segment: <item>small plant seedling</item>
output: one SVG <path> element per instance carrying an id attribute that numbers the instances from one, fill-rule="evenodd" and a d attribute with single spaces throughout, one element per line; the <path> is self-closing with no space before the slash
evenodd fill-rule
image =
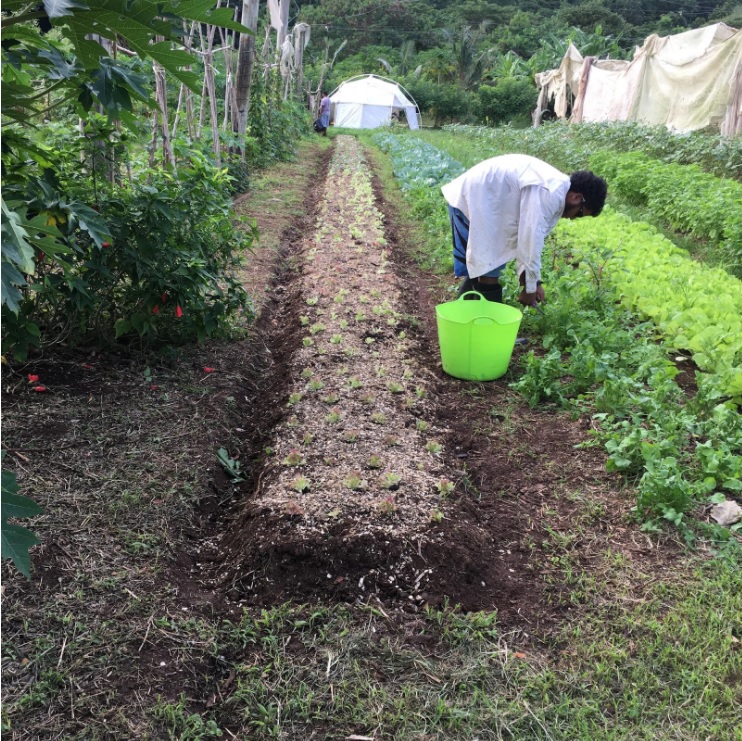
<path id="1" fill-rule="evenodd" d="M 331 410 L 325 417 L 325 421 L 331 424 L 337 424 L 340 419 L 340 413 L 335 410 Z"/>
<path id="2" fill-rule="evenodd" d="M 322 323 L 318 322 L 311 326 L 309 330 L 311 334 L 317 334 L 322 332 L 325 330 L 325 326 Z"/>
<path id="3" fill-rule="evenodd" d="M 296 392 L 289 395 L 288 406 L 293 406 L 297 404 L 302 399 L 302 395 L 300 392 Z"/>
<path id="4" fill-rule="evenodd" d="M 430 512 L 430 521 L 436 523 L 440 523 L 444 518 L 443 513 L 439 509 L 435 508 Z"/>
<path id="5" fill-rule="evenodd" d="M 231 480 L 233 484 L 241 483 L 245 480 L 242 474 L 240 462 L 236 459 L 230 457 L 229 454 L 225 448 L 218 448 L 217 455 L 219 461 L 222 465 L 226 474 Z"/>
<path id="6" fill-rule="evenodd" d="M 306 300 L 307 305 L 311 306 L 315 306 L 318 302 L 319 298 L 315 296 L 316 297 L 311 297 Z"/>
<path id="7" fill-rule="evenodd" d="M 379 509 L 383 514 L 390 515 L 394 514 L 397 510 L 397 507 L 392 496 L 388 496 L 381 500 L 379 504 Z"/>
<path id="8" fill-rule="evenodd" d="M 373 412 L 370 417 L 371 421 L 375 424 L 383 425 L 386 421 L 386 417 L 383 413 L 379 412 Z"/>
<path id="9" fill-rule="evenodd" d="M 318 391 L 324 389 L 324 383 L 320 380 L 316 379 L 309 382 L 308 387 L 311 391 Z"/>
<path id="10" fill-rule="evenodd" d="M 410 380 L 414 377 L 414 373 L 408 368 L 404 370 L 403 375 L 403 379 L 406 380 Z"/>
<path id="11" fill-rule="evenodd" d="M 377 377 L 382 378 L 386 377 L 388 373 L 386 367 L 382 366 L 378 366 L 376 370 L 376 373 Z"/>
<path id="12" fill-rule="evenodd" d="M 334 334 L 331 338 L 330 342 L 333 344 L 338 344 L 342 343 L 342 335 L 338 334 Z"/>
<path id="13" fill-rule="evenodd" d="M 312 378 L 310 377 L 314 374 L 313 373 L 312 369 L 308 368 L 305 368 L 301 373 L 301 377 L 305 379 Z"/>
<path id="14" fill-rule="evenodd" d="M 372 454 L 369 458 L 366 464 L 369 469 L 377 469 L 381 468 L 382 464 L 381 458 L 377 454 Z"/>
<path id="15" fill-rule="evenodd" d="M 355 389 L 359 389 L 363 387 L 363 382 L 357 378 L 352 376 L 349 380 L 349 384 L 350 388 Z"/>
<path id="16" fill-rule="evenodd" d="M 393 472 L 386 472 L 381 478 L 380 484 L 382 488 L 389 489 L 397 489 L 401 481 L 401 476 Z"/>
<path id="17" fill-rule="evenodd" d="M 312 433 L 308 432 L 304 434 L 302 441 L 304 445 L 310 445 L 313 441 L 314 437 Z"/>
<path id="18" fill-rule="evenodd" d="M 416 428 L 419 432 L 424 432 L 428 430 L 429 426 L 428 422 L 424 421 L 425 420 L 418 419 L 415 424 Z"/>
<path id="19" fill-rule="evenodd" d="M 356 442 L 358 438 L 358 432 L 355 430 L 345 430 L 342 434 L 341 438 L 343 442 L 350 443 Z"/>
<path id="20" fill-rule="evenodd" d="M 298 466 L 303 465 L 306 461 L 302 453 L 297 449 L 291 449 L 285 458 L 281 461 L 283 465 L 290 466 Z"/>
<path id="21" fill-rule="evenodd" d="M 303 493 L 309 491 L 311 484 L 310 480 L 303 476 L 299 476 L 294 479 L 291 484 L 291 487 L 299 493 Z"/>
<path id="22" fill-rule="evenodd" d="M 437 441 L 431 440 L 426 444 L 425 449 L 429 452 L 435 455 L 440 454 L 442 450 L 442 446 Z"/>
<path id="23" fill-rule="evenodd" d="M 358 490 L 362 489 L 366 487 L 367 483 L 360 475 L 354 473 L 344 480 L 344 484 L 348 489 L 353 490 Z"/>
<path id="24" fill-rule="evenodd" d="M 370 345 L 375 343 L 376 342 L 375 338 L 371 337 L 366 337 L 364 341 L 366 343 L 364 344 Z"/>
<path id="25" fill-rule="evenodd" d="M 293 429 L 299 426 L 299 421 L 297 416 L 295 415 L 291 415 L 287 420 L 287 426 L 291 429 Z"/>
<path id="26" fill-rule="evenodd" d="M 346 329 L 348 326 L 348 321 L 344 319 L 342 320 L 340 320 L 339 325 L 341 329 Z"/>
<path id="27" fill-rule="evenodd" d="M 270 446 L 266 446 L 263 451 L 265 455 L 269 457 L 274 455 L 275 453 L 275 449 Z"/>
<path id="28" fill-rule="evenodd" d="M 304 347 L 308 347 L 313 345 L 314 343 L 312 339 L 310 338 L 303 338 L 302 342 Z"/>
<path id="29" fill-rule="evenodd" d="M 308 325 L 310 320 L 308 316 L 304 315 L 299 316 L 301 326 L 305 326 Z"/>
<path id="30" fill-rule="evenodd" d="M 331 393 L 322 397 L 322 401 L 327 404 L 330 405 L 336 404 L 339 400 L 339 395 L 335 393 Z"/>
<path id="31" fill-rule="evenodd" d="M 455 486 L 454 482 L 450 481 L 449 479 L 443 478 L 435 485 L 441 495 L 445 497 L 451 493 L 454 490 Z"/>
<path id="32" fill-rule="evenodd" d="M 398 337 L 401 341 L 402 340 L 406 339 L 407 335 L 407 332 L 403 330 L 398 333 Z"/>
<path id="33" fill-rule="evenodd" d="M 370 394 L 366 394 L 361 398 L 361 402 L 365 405 L 369 406 L 373 406 L 375 404 L 376 400 L 374 395 Z"/>
<path id="34" fill-rule="evenodd" d="M 425 398 L 426 394 L 426 390 L 422 387 L 418 385 L 415 389 L 415 394 L 419 400 Z"/>
<path id="35" fill-rule="evenodd" d="M 404 392 L 404 387 L 402 384 L 395 382 L 390 382 L 387 386 L 388 390 L 393 394 L 400 394 Z"/>
<path id="36" fill-rule="evenodd" d="M 355 318 L 357 322 L 361 322 L 365 321 L 366 317 L 365 313 L 360 311 L 355 314 Z"/>
<path id="37" fill-rule="evenodd" d="M 396 447 L 401 445 L 400 437 L 393 435 L 388 435 L 385 439 L 385 444 L 390 447 Z"/>

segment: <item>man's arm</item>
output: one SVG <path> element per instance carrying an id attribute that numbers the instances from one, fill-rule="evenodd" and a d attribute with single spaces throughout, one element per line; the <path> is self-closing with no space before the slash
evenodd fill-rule
<path id="1" fill-rule="evenodd" d="M 544 206 L 542 199 L 543 189 L 539 186 L 526 186 L 521 191 L 518 231 L 517 270 L 525 290 L 521 296 L 528 299 L 522 301 L 520 296 L 518 300 L 527 305 L 533 305 L 544 301 L 543 288 L 539 286 L 541 274 L 541 256 L 546 236 L 548 232 L 543 212 Z"/>

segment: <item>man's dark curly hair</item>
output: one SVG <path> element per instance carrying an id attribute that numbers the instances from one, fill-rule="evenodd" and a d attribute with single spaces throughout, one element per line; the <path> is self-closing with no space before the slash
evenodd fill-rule
<path id="1" fill-rule="evenodd" d="M 570 190 L 581 194 L 585 200 L 585 205 L 591 212 L 594 217 L 600 214 L 604 206 L 607 192 L 607 184 L 605 180 L 590 171 L 581 170 L 575 172 L 570 175 Z"/>

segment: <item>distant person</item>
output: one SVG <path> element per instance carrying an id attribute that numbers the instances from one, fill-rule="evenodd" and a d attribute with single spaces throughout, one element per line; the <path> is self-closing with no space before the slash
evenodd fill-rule
<path id="1" fill-rule="evenodd" d="M 318 119 L 320 127 L 320 132 L 323 136 L 327 136 L 327 130 L 330 124 L 330 112 L 331 102 L 327 92 L 323 90 L 322 93 L 322 97 L 320 102 L 319 115 Z"/>
<path id="2" fill-rule="evenodd" d="M 546 301 L 541 279 L 541 256 L 546 238 L 561 217 L 570 219 L 599 215 L 605 203 L 607 185 L 604 179 L 584 170 L 565 175 L 547 163 L 528 155 L 508 154 L 483 161 L 441 188 L 449 209 L 453 240 L 454 274 L 463 279 L 458 292 L 459 296 L 470 290 L 477 290 L 489 301 L 502 302 L 502 287 L 498 276 L 509 261 L 516 260 L 516 269 L 522 290 L 517 300 L 525 306 L 535 306 Z"/>

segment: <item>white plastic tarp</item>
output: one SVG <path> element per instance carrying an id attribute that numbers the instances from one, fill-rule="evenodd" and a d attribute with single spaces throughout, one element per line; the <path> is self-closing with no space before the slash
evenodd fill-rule
<path id="1" fill-rule="evenodd" d="M 387 125 L 400 118 L 403 111 L 409 127 L 415 129 L 419 128 L 419 115 L 414 101 L 402 89 L 397 83 L 374 75 L 369 75 L 358 79 L 349 80 L 341 84 L 330 96 L 334 125 L 338 127 L 357 128 L 376 128 Z"/>
<path id="2" fill-rule="evenodd" d="M 533 123 L 537 124 L 548 101 L 554 100 L 554 113 L 559 118 L 567 117 L 569 101 L 573 102 L 571 120 L 578 121 L 634 120 L 650 124 L 665 125 L 674 130 L 684 132 L 712 126 L 727 136 L 735 136 L 742 131 L 742 32 L 720 23 L 668 37 L 649 36 L 641 47 L 637 47 L 632 61 L 601 60 L 591 57 L 583 59 L 577 50 L 570 46 L 559 69 L 538 74 L 536 80 L 541 92 Z"/>

